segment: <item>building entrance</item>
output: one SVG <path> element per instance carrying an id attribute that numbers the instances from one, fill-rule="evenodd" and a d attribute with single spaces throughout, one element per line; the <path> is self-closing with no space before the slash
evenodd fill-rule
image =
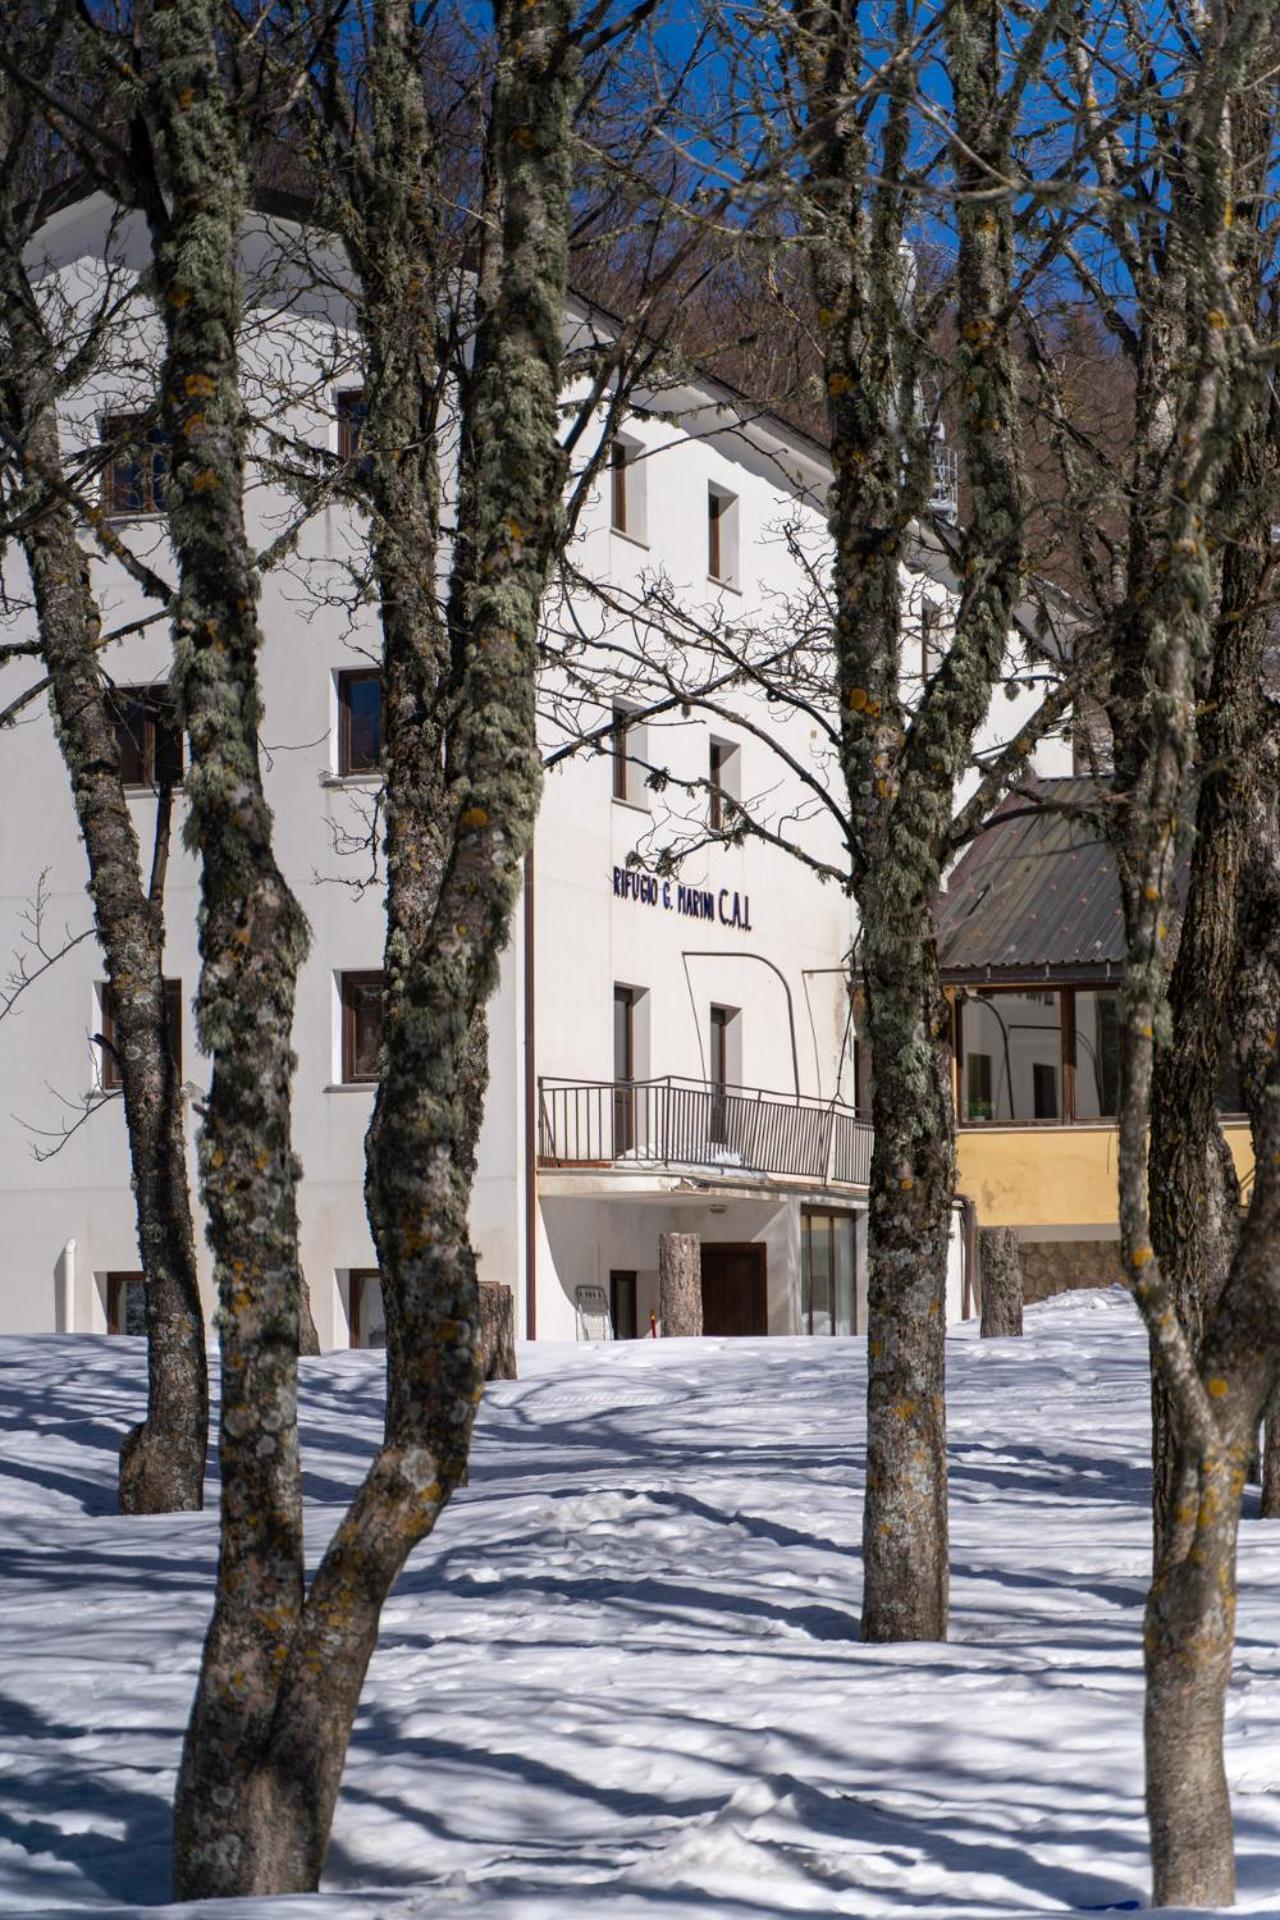
<path id="1" fill-rule="evenodd" d="M 768 1333 L 766 1247 L 757 1243 L 711 1243 L 701 1242 L 701 1286 L 704 1336 L 762 1336 Z"/>

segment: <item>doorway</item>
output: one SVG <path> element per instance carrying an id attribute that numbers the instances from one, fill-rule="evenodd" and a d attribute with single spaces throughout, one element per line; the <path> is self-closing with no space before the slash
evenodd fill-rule
<path id="1" fill-rule="evenodd" d="M 767 1251 L 760 1243 L 711 1243 L 701 1242 L 701 1284 L 704 1336 L 765 1336 L 768 1331 L 767 1294 Z"/>

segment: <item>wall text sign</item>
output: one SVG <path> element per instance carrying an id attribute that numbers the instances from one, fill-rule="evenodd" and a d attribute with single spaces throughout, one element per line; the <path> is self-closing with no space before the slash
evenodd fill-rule
<path id="1" fill-rule="evenodd" d="M 746 932 L 752 931 L 749 895 L 725 888 L 716 891 L 693 887 L 667 879 L 662 879 L 634 868 L 615 866 L 611 870 L 614 897 L 697 920 L 714 922 Z"/>

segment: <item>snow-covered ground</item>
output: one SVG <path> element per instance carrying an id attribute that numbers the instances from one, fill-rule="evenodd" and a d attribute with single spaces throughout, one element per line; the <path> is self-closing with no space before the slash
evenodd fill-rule
<path id="1" fill-rule="evenodd" d="M 1030 1310 L 1023 1342 L 980 1343 L 968 1327 L 950 1342 L 953 1634 L 948 1646 L 859 1645 L 864 1353 L 854 1340 L 678 1341 L 521 1350 L 522 1378 L 487 1392 L 468 1486 L 389 1604 L 353 1740 L 321 1897 L 183 1909 L 249 1918 L 475 1916 L 480 1920 L 770 1920 L 773 1915 L 1011 1915 L 1140 1905 L 1147 1885 L 1140 1748 L 1140 1620 L 1148 1553 L 1146 1348 L 1131 1304 L 1120 1295 L 1082 1294 Z M 0 1340 L 0 1914 L 131 1913 L 166 1897 L 169 1795 L 211 1590 L 215 1541 L 213 1514 L 128 1520 L 112 1513 L 115 1448 L 142 1392 L 141 1343 L 79 1337 Z M 1243 1535 L 1238 1665 L 1228 1727 L 1244 1906 L 1280 1914 L 1280 1523 L 1249 1522 Z M 354 1353 L 306 1363 L 305 1419 L 309 1544 L 320 1548 L 380 1426 L 380 1356 Z"/>

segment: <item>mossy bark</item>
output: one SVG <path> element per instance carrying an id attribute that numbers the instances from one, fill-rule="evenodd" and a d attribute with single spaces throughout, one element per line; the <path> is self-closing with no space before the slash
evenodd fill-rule
<path id="1" fill-rule="evenodd" d="M 296 1461 L 297 1284 L 292 1161 L 287 1155 L 288 1055 L 276 1050 L 304 934 L 271 864 L 265 807 L 244 809 L 245 842 L 230 847 L 253 903 L 241 969 L 255 964 L 253 928 L 271 925 L 273 973 L 234 982 L 241 1004 L 258 1002 L 269 1048 L 255 1044 L 256 1111 L 230 1057 L 215 1090 L 205 1167 L 210 1190 L 228 1156 L 243 1192 L 257 1168 L 244 1166 L 239 1122 L 251 1119 L 274 1199 L 265 1259 L 234 1272 L 224 1315 L 224 1366 L 236 1369 L 224 1439 L 224 1531 L 219 1597 L 179 1784 L 176 1862 L 179 1895 L 312 1891 L 318 1884 L 348 1741 L 385 1598 L 414 1545 L 427 1535 L 465 1473 L 470 1430 L 483 1388 L 480 1300 L 467 1212 L 484 1081 L 484 1020 L 532 838 L 541 780 L 535 709 L 538 621 L 551 560 L 560 542 L 565 465 L 557 434 L 570 207 L 572 128 L 580 61 L 567 0 L 498 7 L 490 157 L 503 191 L 496 267 L 474 316 L 470 359 L 460 393 L 461 483 L 446 620 L 438 614 L 440 535 L 433 396 L 437 324 L 431 137 L 414 9 L 408 0 L 380 0 L 349 175 L 353 203 L 343 228 L 359 280 L 370 406 L 367 434 L 374 568 L 382 598 L 388 879 L 387 986 L 381 1071 L 367 1146 L 366 1201 L 383 1277 L 388 1336 L 385 1440 L 303 1599 Z M 233 258 L 234 194 L 210 183 L 240 177 L 219 125 L 207 22 L 197 0 L 173 0 L 163 33 L 178 115 L 205 115 L 204 165 L 170 204 L 202 209 L 206 260 Z M 179 352 L 193 309 L 225 284 L 194 288 L 158 232 L 161 296 L 182 295 L 171 329 L 165 399 L 191 393 L 196 368 Z M 195 545 L 184 603 L 208 618 L 203 546 L 182 518 L 189 476 L 178 466 L 174 533 Z M 195 739 L 206 668 L 187 637 L 184 676 Z M 238 433 L 233 425 L 227 464 L 207 486 L 239 506 Z M 252 583 L 244 579 L 241 672 L 251 686 Z M 208 940 L 223 911 L 206 882 L 206 974 L 227 943 Z M 212 989 L 201 1008 L 217 1058 L 222 1002 Z M 214 1223 L 230 1255 L 237 1221 L 225 1211 Z M 227 821 L 201 814 L 211 840 L 226 846 Z M 234 374 L 234 333 L 222 326 L 223 370 Z M 186 156 L 186 117 L 167 132 Z M 214 632 L 226 642 L 228 609 L 219 606 Z M 166 416 L 180 435 L 185 423 L 176 401 Z M 223 300 L 208 321 L 231 322 Z M 216 394 L 201 390 L 206 423 Z"/>
<path id="2" fill-rule="evenodd" d="M 197 1509 L 202 1505 L 209 1413 L 203 1314 L 197 1279 L 181 1096 L 168 1038 L 163 981 L 163 899 L 152 897 L 143 881 L 140 850 L 122 780 L 115 733 L 99 659 L 100 621 L 89 566 L 66 495 L 54 402 L 58 357 L 24 273 L 19 232 L 10 209 L 0 209 L 0 283 L 5 295 L 5 363 L 0 375 L 0 409 L 22 481 L 21 545 L 30 573 L 53 720 L 89 865 L 89 891 L 114 1009 L 114 1031 L 135 1203 L 140 1258 L 146 1281 L 148 1392 L 146 1417 L 127 1434 L 121 1448 L 119 1499 L 122 1512 L 151 1513 Z"/>
<path id="3" fill-rule="evenodd" d="M 174 610 L 175 694 L 191 742 L 187 837 L 201 862 L 199 1033 L 212 1062 L 212 1082 L 200 1142 L 200 1169 L 218 1290 L 221 1349 L 221 1536 L 217 1592 L 180 1768 L 175 1805 L 174 1880 L 179 1899 L 255 1890 L 258 1860 L 273 1824 L 261 1790 L 260 1766 L 276 1715 L 280 1678 L 301 1612 L 303 1577 L 297 1399 L 300 1299 L 296 1196 L 299 1169 L 291 1143 L 292 1026 L 296 975 L 307 946 L 306 922 L 276 863 L 259 761 L 258 581 L 244 519 L 245 423 L 238 379 L 241 235 L 246 202 L 245 130 L 218 65 L 220 21 L 208 0 L 171 0 L 144 19 L 140 95 L 133 125 L 135 180 L 151 230 L 155 293 L 165 332 L 160 405 L 171 452 L 166 504 L 180 581 Z"/>
<path id="4" fill-rule="evenodd" d="M 857 102 L 863 57 L 855 11 L 827 6 L 798 7 L 791 40 L 814 136 L 803 209 L 823 344 L 834 475 L 828 513 L 834 548 L 835 649 L 849 821 L 850 876 L 861 917 L 860 953 L 867 998 L 875 1140 L 869 1194 L 867 1494 L 864 1509 L 864 1638 L 882 1640 L 946 1638 L 948 1598 L 945 1408 L 945 1292 L 955 1164 L 948 1021 L 936 964 L 932 910 L 950 852 L 953 798 L 1001 666 L 1020 575 L 1021 500 L 1014 365 L 1008 338 L 1012 249 L 1008 208 L 986 190 L 1008 171 L 1008 126 L 1000 98 L 999 6 L 980 0 L 948 10 L 946 49 L 956 107 L 961 433 L 972 497 L 954 642 L 911 715 L 901 699 L 901 572 L 909 526 L 929 497 L 929 446 L 919 415 L 910 291 L 902 253 L 910 67 L 891 91 L 874 167 Z"/>
<path id="5" fill-rule="evenodd" d="M 1222 1722 L 1234 1627 L 1236 1534 L 1247 1462 L 1275 1374 L 1276 1335 L 1266 1281 L 1277 1252 L 1275 1097 L 1259 1098 L 1276 1074 L 1272 875 L 1255 864 L 1248 886 L 1252 930 L 1238 941 L 1236 1043 L 1247 1085 L 1259 1164 L 1253 1202 L 1227 1282 L 1197 1351 L 1172 1281 L 1154 1249 L 1146 1167 L 1156 1035 L 1167 1032 L 1166 990 L 1173 884 L 1188 774 L 1193 762 L 1197 697 L 1208 681 L 1219 574 L 1216 555 L 1232 448 L 1247 427 L 1262 385 L 1235 278 L 1250 223 L 1235 227 L 1233 146 L 1238 102 L 1264 49 L 1272 15 L 1264 0 L 1223 5 L 1165 129 L 1169 215 L 1156 265 L 1138 275 L 1137 400 L 1125 590 L 1115 623 L 1109 711 L 1115 745 L 1113 819 L 1127 941 L 1119 1128 L 1119 1203 L 1122 1256 L 1145 1321 L 1182 1456 L 1172 1475 L 1145 1627 L 1147 1800 L 1157 1905 L 1220 1905 L 1234 1898 L 1233 1836 L 1222 1756 Z M 1276 826 L 1250 827 L 1245 842 L 1269 857 Z"/>

